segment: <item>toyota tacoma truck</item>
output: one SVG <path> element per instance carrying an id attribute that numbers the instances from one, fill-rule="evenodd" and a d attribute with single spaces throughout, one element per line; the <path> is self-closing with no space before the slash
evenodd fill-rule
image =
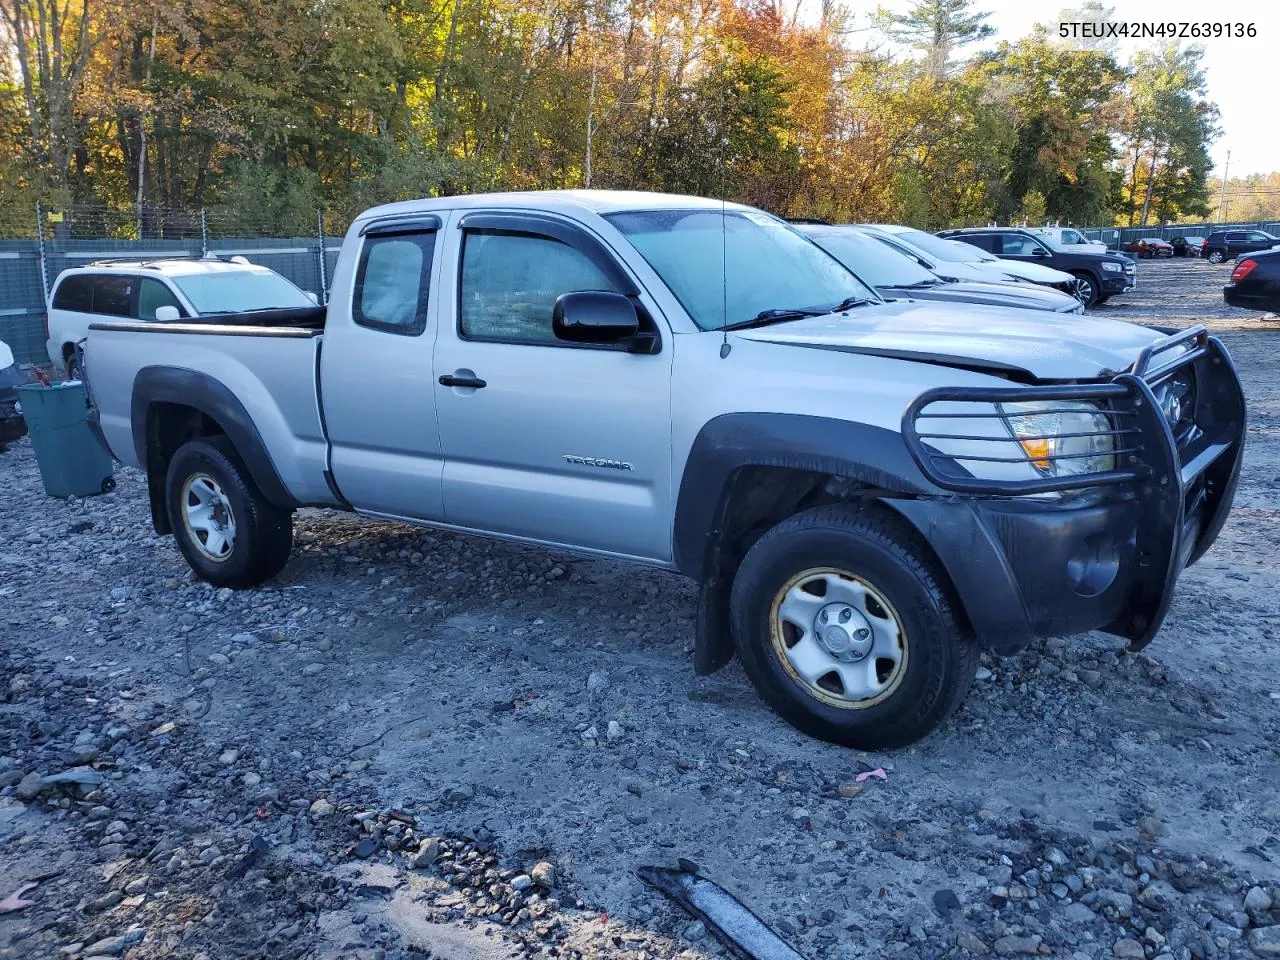
<path id="1" fill-rule="evenodd" d="M 1225 348 L 1200 328 L 1170 334 L 1117 321 L 1002 308 L 881 300 L 868 285 L 784 221 L 749 207 L 698 198 L 627 192 L 547 192 L 452 197 L 382 206 L 360 215 L 344 238 L 325 314 L 283 326 L 257 315 L 161 323 L 93 323 L 86 342 L 84 370 L 102 433 L 118 460 L 146 471 L 154 529 L 173 536 L 196 575 L 216 585 L 247 588 L 280 574 L 291 552 L 292 513 L 301 506 L 334 508 L 677 570 L 699 582 L 694 669 L 707 674 L 737 656 L 764 699 L 785 719 L 814 736 L 862 748 L 888 748 L 919 740 L 959 705 L 974 677 L 980 648 L 1010 654 L 1038 638 L 1101 629 L 1143 648 L 1161 627 L 1181 570 L 1211 546 L 1229 511 L 1240 467 L 1245 427 L 1244 394 Z"/>

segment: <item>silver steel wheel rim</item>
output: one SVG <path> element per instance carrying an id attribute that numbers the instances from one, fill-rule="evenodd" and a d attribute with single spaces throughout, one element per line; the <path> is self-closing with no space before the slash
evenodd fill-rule
<path id="1" fill-rule="evenodd" d="M 844 709 L 866 709 L 890 697 L 901 683 L 908 661 L 908 640 L 902 622 L 888 599 L 870 583 L 838 568 L 812 568 L 793 576 L 775 595 L 770 614 L 773 652 L 788 675 L 809 695 L 833 707 Z"/>
<path id="2" fill-rule="evenodd" d="M 205 558 L 215 562 L 223 562 L 229 558 L 234 550 L 236 541 L 236 521 L 225 492 L 211 476 L 197 472 L 188 477 L 182 488 L 181 497 L 182 514 L 188 540 Z"/>
<path id="3" fill-rule="evenodd" d="M 1080 302 L 1087 305 L 1093 297 L 1093 288 L 1090 281 L 1082 278 L 1078 278 L 1078 285 L 1077 289 Z"/>

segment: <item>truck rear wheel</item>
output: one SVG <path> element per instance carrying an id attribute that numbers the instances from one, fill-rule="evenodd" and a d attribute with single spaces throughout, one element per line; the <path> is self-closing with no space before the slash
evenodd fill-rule
<path id="1" fill-rule="evenodd" d="M 238 588 L 258 585 L 277 575 L 286 564 L 292 547 L 292 512 L 274 506 L 262 496 L 227 437 L 216 436 L 187 442 L 172 456 L 166 476 L 166 497 L 171 525 L 180 550 L 193 570 L 202 579 L 217 586 Z"/>
<path id="2" fill-rule="evenodd" d="M 827 741 L 867 750 L 901 747 L 923 738 L 955 710 L 969 689 L 977 668 L 977 644 L 960 628 L 925 546 L 906 523 L 882 510 L 836 505 L 810 509 L 781 522 L 763 535 L 749 550 L 734 579 L 730 605 L 739 659 L 762 697 L 786 720 L 804 732 Z"/>

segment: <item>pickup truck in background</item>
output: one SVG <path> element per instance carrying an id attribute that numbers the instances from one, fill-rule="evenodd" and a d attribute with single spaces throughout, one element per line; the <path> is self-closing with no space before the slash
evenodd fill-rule
<path id="1" fill-rule="evenodd" d="M 680 572 L 700 582 L 694 668 L 710 673 L 737 654 L 760 693 L 785 719 L 817 737 L 869 749 L 912 743 L 957 707 L 974 677 L 980 645 L 1007 654 L 1039 637 L 1102 628 L 1142 648 L 1159 630 L 1181 570 L 1212 544 L 1230 510 L 1246 425 L 1243 395 L 1227 351 L 1201 328 L 1172 335 L 1115 321 L 1002 308 L 881 300 L 869 286 L 785 222 L 749 207 L 696 198 L 617 191 L 468 195 L 377 207 L 356 219 L 343 242 L 324 323 L 272 326 L 253 316 L 168 323 L 94 323 L 85 348 L 85 373 L 103 435 L 118 459 L 146 471 L 155 530 L 173 534 L 195 573 L 217 586 L 250 587 L 281 573 L 291 552 L 292 512 L 302 506 L 327 507 L 637 562 Z"/>

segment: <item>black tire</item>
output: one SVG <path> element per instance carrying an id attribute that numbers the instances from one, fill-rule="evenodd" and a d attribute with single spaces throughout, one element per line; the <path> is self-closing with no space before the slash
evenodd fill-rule
<path id="1" fill-rule="evenodd" d="M 276 576 L 287 563 L 292 545 L 292 513 L 268 502 L 257 488 L 228 438 L 216 436 L 187 442 L 174 454 L 167 471 L 165 492 L 170 521 L 179 549 L 198 577 L 217 586 L 237 588 L 256 586 Z M 235 536 L 229 552 L 222 559 L 211 559 L 185 518 L 182 501 L 188 482 L 200 474 L 211 479 L 221 490 L 235 526 Z"/>
<path id="2" fill-rule="evenodd" d="M 1225 252 L 1217 249 L 1209 250 L 1206 258 L 1210 264 L 1220 264 L 1226 259 Z"/>
<path id="3" fill-rule="evenodd" d="M 1096 277 L 1086 271 L 1072 271 L 1072 275 L 1082 282 L 1083 285 L 1087 286 L 1087 294 L 1080 297 L 1081 301 L 1087 310 L 1098 303 L 1099 292 L 1099 283 Z"/>
<path id="4" fill-rule="evenodd" d="M 770 529 L 751 547 L 735 575 L 730 601 L 736 648 L 745 669 L 760 695 L 781 717 L 805 733 L 830 742 L 866 750 L 896 748 L 916 742 L 932 731 L 960 705 L 975 676 L 978 654 L 977 643 L 960 628 L 941 575 L 923 542 L 905 522 L 881 507 L 834 505 L 805 510 Z M 846 699 L 839 706 L 797 676 L 785 661 L 786 628 L 775 618 L 776 608 L 799 576 L 830 567 L 860 580 L 889 602 L 886 620 L 896 620 L 905 641 L 894 684 L 875 696 L 855 704 Z"/>
<path id="5" fill-rule="evenodd" d="M 1108 302 L 1113 295 L 1111 294 L 1107 294 L 1103 295 L 1098 295 L 1095 300 L 1095 306 L 1100 306 Z"/>
<path id="6" fill-rule="evenodd" d="M 67 357 L 65 364 L 68 380 L 82 380 L 79 362 L 73 350 Z"/>

